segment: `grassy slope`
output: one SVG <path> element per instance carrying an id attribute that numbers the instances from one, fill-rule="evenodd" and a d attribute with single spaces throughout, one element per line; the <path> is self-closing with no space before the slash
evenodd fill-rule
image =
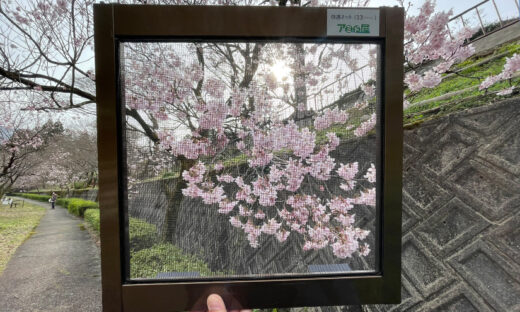
<path id="1" fill-rule="evenodd" d="M 15 208 L 9 208 L 9 206 L 4 205 L 0 205 L 0 274 L 3 272 L 10 258 L 21 244 L 33 233 L 33 229 L 38 225 L 41 218 L 45 212 L 45 208 L 25 202 L 23 208 L 21 208 L 20 204 Z"/>
<path id="2" fill-rule="evenodd" d="M 404 123 L 409 124 L 434 117 L 438 117 L 452 112 L 483 105 L 500 98 L 491 92 L 486 93 L 478 90 L 478 86 L 484 78 L 490 75 L 495 75 L 501 72 L 506 61 L 506 57 L 510 57 L 515 53 L 520 53 L 520 41 L 506 44 L 497 48 L 492 55 L 480 56 L 475 56 L 468 59 L 462 63 L 454 66 L 452 70 L 464 69 L 456 75 L 451 75 L 445 78 L 437 87 L 429 89 L 424 89 L 410 97 L 411 106 L 404 111 Z M 441 100 L 428 102 L 423 104 L 417 104 L 423 101 L 435 98 L 451 92 L 462 90 L 469 87 L 475 87 L 464 92 Z M 509 81 L 502 81 L 492 86 L 488 91 L 497 91 L 509 87 Z M 520 84 L 520 78 L 516 78 L 512 80 L 512 84 Z M 493 56 L 503 54 L 505 55 L 492 60 Z M 471 77 L 476 77 L 481 79 L 469 78 Z M 409 94 L 408 89 L 405 93 Z M 484 62 L 489 59 L 490 61 Z"/>

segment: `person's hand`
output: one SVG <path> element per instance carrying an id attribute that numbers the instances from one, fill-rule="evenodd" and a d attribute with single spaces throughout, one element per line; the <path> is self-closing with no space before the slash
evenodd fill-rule
<path id="1" fill-rule="evenodd" d="M 207 299 L 207 304 L 208 312 L 227 312 L 227 310 L 224 302 L 221 296 L 220 296 L 216 294 L 211 294 Z M 237 311 L 244 312 L 250 312 L 252 311 L 248 309 L 244 309 L 242 310 L 232 310 L 229 312 L 239 312 Z"/>

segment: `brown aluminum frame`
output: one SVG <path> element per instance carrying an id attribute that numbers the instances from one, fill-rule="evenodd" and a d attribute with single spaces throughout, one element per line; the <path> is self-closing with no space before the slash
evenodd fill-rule
<path id="1" fill-rule="evenodd" d="M 402 8 L 380 7 L 380 24 L 379 37 L 326 37 L 326 8 L 214 6 L 176 6 L 97 4 L 94 9 L 99 166 L 99 190 L 101 241 L 102 296 L 103 311 L 163 311 L 204 309 L 205 298 L 212 292 L 222 295 L 229 309 L 250 308 L 274 308 L 355 304 L 398 303 L 401 298 L 401 217 L 402 158 L 403 38 L 404 12 Z M 169 282 L 159 281 L 141 283 L 127 279 L 127 253 L 124 249 L 128 227 L 126 209 L 124 167 L 126 163 L 122 139 L 124 132 L 124 114 L 119 83 L 119 43 L 126 41 L 153 41 L 158 40 L 208 41 L 221 40 L 237 41 L 306 42 L 378 43 L 383 57 L 380 78 L 380 110 L 377 135 L 378 152 L 378 197 L 376 231 L 376 272 L 342 275 L 238 279 Z"/>

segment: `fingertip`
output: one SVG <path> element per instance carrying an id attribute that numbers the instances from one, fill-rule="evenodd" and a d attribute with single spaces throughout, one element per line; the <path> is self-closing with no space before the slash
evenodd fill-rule
<path id="1" fill-rule="evenodd" d="M 211 294 L 207 299 L 207 303 L 208 311 L 211 312 L 226 312 L 226 307 L 222 297 L 216 294 Z"/>

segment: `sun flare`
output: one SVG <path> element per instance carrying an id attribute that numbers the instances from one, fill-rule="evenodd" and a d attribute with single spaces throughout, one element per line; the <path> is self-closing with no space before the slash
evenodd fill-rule
<path id="1" fill-rule="evenodd" d="M 272 75 L 273 74 L 279 83 L 287 80 L 290 76 L 291 70 L 290 68 L 284 61 L 280 60 L 275 63 L 270 67 Z"/>

